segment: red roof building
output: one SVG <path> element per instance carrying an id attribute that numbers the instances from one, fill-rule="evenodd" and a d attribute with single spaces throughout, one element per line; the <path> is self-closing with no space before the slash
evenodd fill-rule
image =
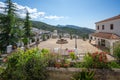
<path id="1" fill-rule="evenodd" d="M 114 43 L 118 41 L 120 41 L 120 15 L 119 15 L 112 17 L 95 23 L 96 25 L 96 32 L 91 34 L 90 35 L 90 39 L 94 39 L 96 44 L 97 45 L 106 47 L 110 49 L 111 54 L 113 54 L 113 46 L 115 46 Z"/>

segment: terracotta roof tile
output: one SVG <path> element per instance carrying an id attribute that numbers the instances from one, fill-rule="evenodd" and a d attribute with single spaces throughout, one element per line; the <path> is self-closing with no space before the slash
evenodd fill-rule
<path id="1" fill-rule="evenodd" d="M 98 23 L 110 21 L 120 19 L 120 15 L 119 15 L 112 17 L 101 21 L 94 23 L 97 24 Z"/>
<path id="2" fill-rule="evenodd" d="M 93 36 L 102 38 L 109 39 L 120 39 L 120 36 L 116 35 L 117 34 L 103 32 L 100 32 L 91 34 Z"/>

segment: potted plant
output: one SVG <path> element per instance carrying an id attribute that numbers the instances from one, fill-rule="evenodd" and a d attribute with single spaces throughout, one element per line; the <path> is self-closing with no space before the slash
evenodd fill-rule
<path id="1" fill-rule="evenodd" d="M 58 70 L 61 66 L 61 63 L 60 62 L 56 62 L 55 65 L 56 68 L 57 66 Z"/>
<path id="2" fill-rule="evenodd" d="M 55 67 L 60 68 L 61 66 L 61 60 L 57 60 L 55 63 Z"/>
<path id="3" fill-rule="evenodd" d="M 70 52 L 70 58 L 73 60 L 77 59 L 76 58 L 76 56 L 74 52 Z"/>
<path id="4" fill-rule="evenodd" d="M 70 65 L 70 61 L 66 60 L 65 61 L 63 65 L 63 67 L 68 68 Z"/>
<path id="5" fill-rule="evenodd" d="M 17 46 L 15 45 L 13 45 L 13 49 L 17 49 Z"/>

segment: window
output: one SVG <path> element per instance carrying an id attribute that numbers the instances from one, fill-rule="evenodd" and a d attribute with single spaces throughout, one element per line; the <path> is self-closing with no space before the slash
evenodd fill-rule
<path id="1" fill-rule="evenodd" d="M 104 25 L 102 25 L 102 30 L 104 30 Z"/>
<path id="2" fill-rule="evenodd" d="M 114 29 L 114 25 L 112 24 L 110 24 L 110 29 L 113 30 Z"/>
<path id="3" fill-rule="evenodd" d="M 99 24 L 97 27 L 97 30 L 99 30 Z"/>

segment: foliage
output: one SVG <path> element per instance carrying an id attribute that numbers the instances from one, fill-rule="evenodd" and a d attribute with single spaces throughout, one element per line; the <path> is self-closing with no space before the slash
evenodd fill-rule
<path id="1" fill-rule="evenodd" d="M 114 61 L 110 62 L 109 62 L 108 66 L 111 68 L 120 68 L 120 64 Z"/>
<path id="2" fill-rule="evenodd" d="M 32 42 L 35 42 L 35 39 L 33 38 L 31 38 Z"/>
<path id="3" fill-rule="evenodd" d="M 29 18 L 30 20 L 29 13 L 27 10 L 26 15 L 25 21 L 24 24 L 24 28 L 23 26 L 24 30 L 24 36 L 30 38 L 31 36 L 31 26 L 32 26 L 30 21 Z"/>
<path id="4" fill-rule="evenodd" d="M 27 45 L 29 40 L 27 37 L 25 38 L 22 39 L 22 40 L 25 45 Z"/>
<path id="5" fill-rule="evenodd" d="M 46 41 L 46 35 L 44 33 L 42 36 L 42 40 L 45 41 Z"/>
<path id="6" fill-rule="evenodd" d="M 71 59 L 74 60 L 76 59 L 76 56 L 74 52 L 70 52 L 69 54 Z"/>
<path id="7" fill-rule="evenodd" d="M 1 74 L 4 70 L 4 68 L 2 67 L 0 67 L 0 76 Z"/>
<path id="8" fill-rule="evenodd" d="M 74 63 L 73 67 L 78 68 L 83 68 L 84 67 L 84 63 L 82 62 L 78 62 Z"/>
<path id="9" fill-rule="evenodd" d="M 47 49 L 42 49 L 41 52 L 42 53 L 41 56 L 45 57 L 43 56 L 48 57 L 50 56 L 50 51 Z"/>
<path id="10" fill-rule="evenodd" d="M 15 16 L 16 18 L 16 12 L 15 14 L 16 8 L 14 4 L 13 4 L 11 0 L 6 0 L 6 5 L 7 5 L 5 9 L 6 15 L 0 16 L 0 20 L 1 28 L 0 26 L 1 31 L 0 36 L 0 45 L 2 49 L 4 49 L 8 46 L 6 45 L 11 45 L 9 44 L 13 45 L 17 43 L 18 42 L 17 31 L 19 29 L 15 28 L 18 27 L 16 25 L 16 21 Z"/>
<path id="11" fill-rule="evenodd" d="M 24 41 L 23 41 L 26 46 L 27 44 L 28 43 L 30 38 L 32 34 L 31 29 L 31 23 L 29 19 L 30 19 L 28 10 L 26 13 L 26 16 L 23 29 L 24 29 Z"/>
<path id="12" fill-rule="evenodd" d="M 108 62 L 107 57 L 105 52 L 98 52 L 100 53 L 97 52 L 95 53 L 91 53 L 93 54 L 88 53 L 84 58 L 84 66 L 88 68 L 102 68 L 100 69 L 104 68 L 108 68 Z"/>
<path id="13" fill-rule="evenodd" d="M 46 68 L 48 64 L 48 60 L 49 60 L 47 56 L 47 58 L 43 56 L 41 56 L 42 54 L 40 50 L 36 48 L 34 49 L 28 50 L 24 52 L 25 51 L 21 51 L 21 50 L 17 52 L 12 54 L 12 55 L 8 57 L 7 65 L 5 70 L 2 74 L 2 79 L 5 80 L 47 80 L 48 76 Z"/>
<path id="14" fill-rule="evenodd" d="M 94 80 L 95 73 L 93 72 L 95 71 L 83 70 L 82 71 L 74 74 L 72 78 L 72 80 Z"/>
<path id="15" fill-rule="evenodd" d="M 115 45 L 114 51 L 114 55 L 117 59 L 120 64 L 120 44 L 116 46 Z"/>
<path id="16" fill-rule="evenodd" d="M 70 66 L 70 61 L 68 59 L 64 59 L 62 60 L 61 61 L 61 66 L 66 68 Z"/>
<path id="17" fill-rule="evenodd" d="M 51 52 L 47 49 L 43 49 L 40 51 L 44 54 L 47 54 Z"/>
<path id="18" fill-rule="evenodd" d="M 92 56 L 91 58 L 90 53 L 89 53 L 85 55 L 84 58 L 84 64 L 83 65 L 87 68 L 93 67 L 94 62 Z"/>

